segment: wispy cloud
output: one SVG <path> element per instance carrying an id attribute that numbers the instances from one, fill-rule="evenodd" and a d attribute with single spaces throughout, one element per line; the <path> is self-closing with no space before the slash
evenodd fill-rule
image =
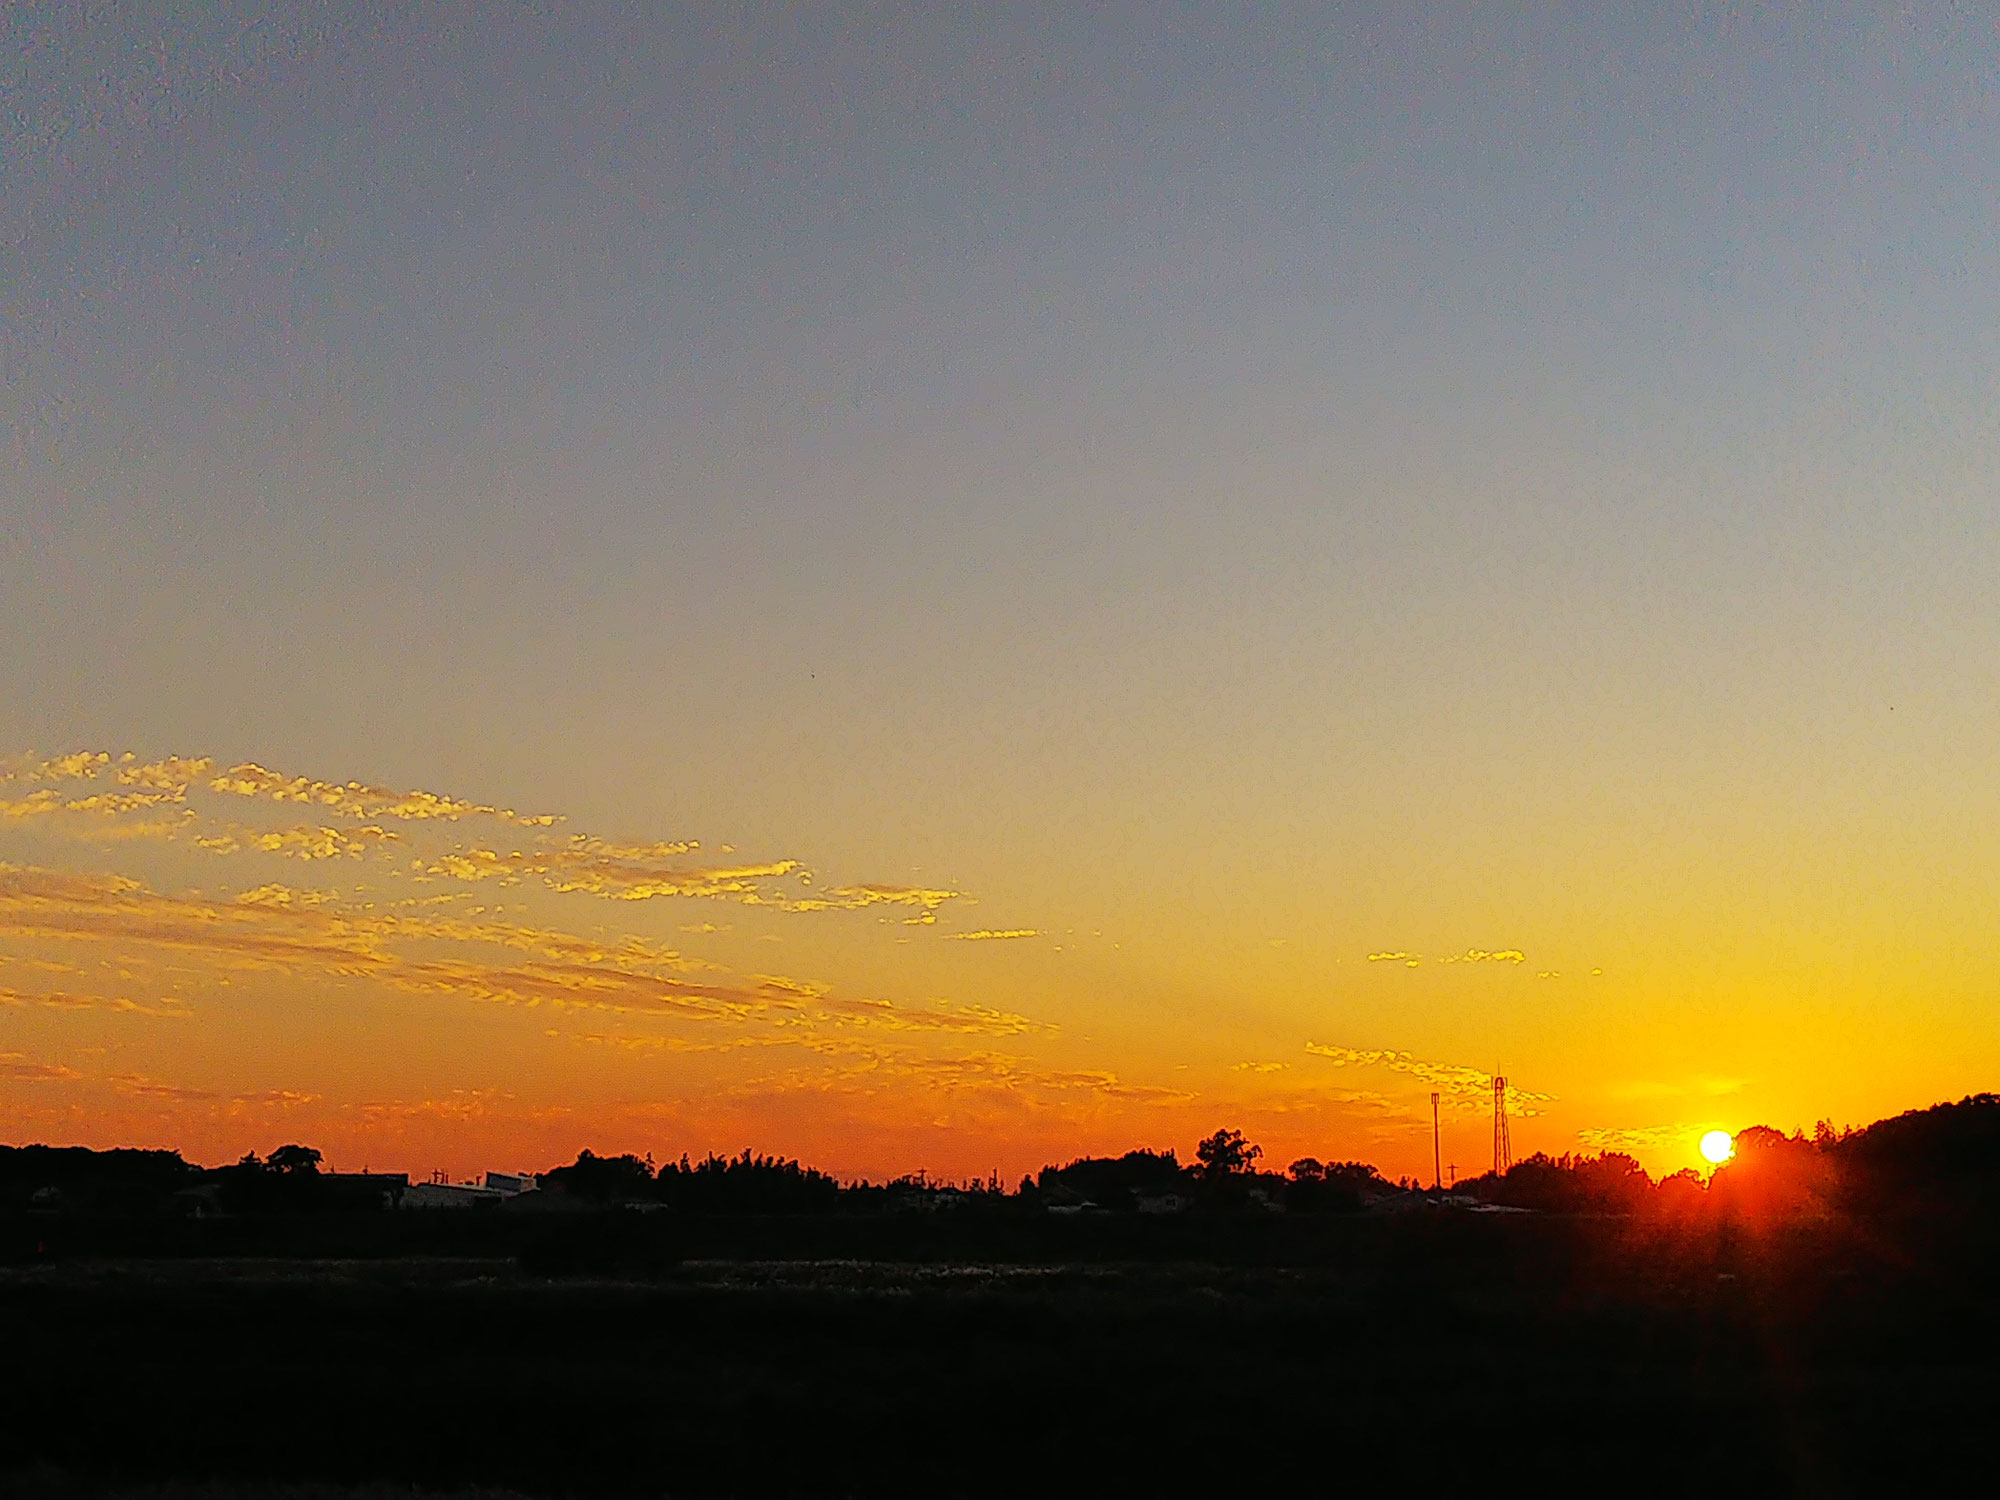
<path id="1" fill-rule="evenodd" d="M 790 911 L 858 910 L 882 906 L 917 909 L 926 921 L 937 909 L 950 902 L 964 899 L 963 894 L 956 891 L 885 884 L 862 884 L 834 888 L 822 895 L 802 898 L 783 903 Z"/>
<path id="2" fill-rule="evenodd" d="M 238 827 L 213 834 L 195 836 L 194 844 L 216 854 L 232 854 L 248 849 L 310 860 L 341 858 L 358 859 L 400 836 L 373 824 L 346 828 L 310 825 L 261 831 Z"/>
<path id="3" fill-rule="evenodd" d="M 731 1090 L 736 1097 L 749 1098 L 802 1093 L 876 1093 L 906 1085 L 938 1093 L 1005 1098 L 1028 1103 L 1037 1099 L 1088 1098 L 1151 1105 L 1183 1104 L 1198 1095 L 1177 1087 L 1128 1082 L 1112 1071 L 1050 1068 L 1021 1057 L 990 1051 L 939 1057 L 904 1049 L 884 1049 L 823 1040 L 808 1044 L 832 1066 L 783 1068 L 746 1079 Z"/>
<path id="4" fill-rule="evenodd" d="M 1586 1151 L 1594 1153 L 1612 1152 L 1655 1151 L 1692 1146 L 1699 1138 L 1706 1126 L 1675 1123 L 1633 1128 L 1584 1128 L 1576 1131 L 1576 1138 Z"/>
<path id="5" fill-rule="evenodd" d="M 1460 952 L 1440 957 L 1432 961 L 1442 965 L 1477 963 L 1498 963 L 1516 965 L 1525 962 L 1525 954 L 1517 949 L 1489 950 L 1473 947 Z M 1399 963 L 1410 968 L 1419 967 L 1425 960 L 1422 954 L 1405 950 L 1383 950 L 1367 954 L 1368 963 Z"/>
<path id="6" fill-rule="evenodd" d="M 410 821 L 455 820 L 481 816 L 524 827 L 548 827 L 558 821 L 553 815 L 523 815 L 508 809 L 419 790 L 401 791 L 354 781 L 334 783 L 272 771 L 253 762 L 240 763 L 208 781 L 209 790 L 236 796 L 320 807 L 357 819 L 387 818 Z"/>
<path id="7" fill-rule="evenodd" d="M 981 1006 L 938 1003 L 922 1008 L 834 994 L 831 987 L 768 975 L 748 985 L 713 983 L 682 977 L 692 966 L 673 951 L 633 938 L 598 940 L 521 924 L 352 909 L 336 903 L 297 901 L 283 887 L 262 887 L 239 900 L 157 893 L 127 876 L 75 874 L 0 865 L 0 936 L 140 945 L 203 956 L 221 966 L 366 980 L 409 993 L 453 995 L 501 1003 L 660 1011 L 717 1020 L 803 1020 L 820 1026 L 1016 1035 L 1046 1028 L 1026 1017 Z M 525 961 L 495 962 L 464 949 L 507 948 L 529 955 Z"/>
<path id="8" fill-rule="evenodd" d="M 118 1092 L 134 1097 L 181 1103 L 215 1101 L 223 1096 L 213 1091 L 175 1086 L 156 1081 L 141 1074 L 128 1072 L 109 1076 L 107 1080 Z"/>
<path id="9" fill-rule="evenodd" d="M 496 880 L 509 885 L 525 879 L 539 879 L 558 891 L 587 893 L 622 900 L 642 900 L 660 896 L 756 898 L 763 891 L 763 881 L 800 873 L 803 867 L 796 859 L 725 867 L 693 867 L 668 863 L 699 848 L 694 841 L 661 842 L 649 845 L 619 845 L 578 835 L 564 845 L 507 850 L 475 848 L 445 852 L 425 870 L 428 875 L 470 882 Z"/>
<path id="10" fill-rule="evenodd" d="M 1397 1049 L 1358 1049 L 1308 1041 L 1305 1050 L 1332 1063 L 1335 1067 L 1376 1068 L 1409 1076 L 1425 1086 L 1458 1098 L 1491 1097 L 1494 1075 L 1476 1068 L 1427 1060 Z M 1555 1095 L 1523 1089 L 1509 1082 L 1508 1105 L 1526 1116 L 1540 1112 L 1534 1106 L 1555 1101 Z"/>
<path id="11" fill-rule="evenodd" d="M 81 1079 L 83 1075 L 65 1065 L 33 1060 L 20 1052 L 0 1052 L 0 1080 L 23 1083 L 64 1082 Z"/>
<path id="12" fill-rule="evenodd" d="M 210 776 L 213 758 L 170 756 L 143 762 L 130 752 L 115 759 L 104 751 L 78 751 L 36 760 L 16 761 L 0 773 L 0 783 L 33 784 L 75 781 L 94 782 L 127 789 L 74 796 L 51 785 L 41 785 L 21 799 L 0 799 L 0 815 L 17 817 L 64 811 L 113 815 L 185 802 L 197 786 L 222 796 L 313 807 L 352 819 L 420 821 L 484 817 L 525 828 L 549 827 L 557 820 L 551 816 L 528 816 L 495 806 L 418 790 L 403 791 L 357 782 L 335 783 L 279 773 L 247 761 Z"/>
<path id="13" fill-rule="evenodd" d="M 918 922 L 930 922 L 943 904 L 964 898 L 961 892 L 875 883 L 837 887 L 814 895 L 792 895 L 772 883 L 785 880 L 809 887 L 813 875 L 801 861 L 789 859 L 715 866 L 677 864 L 671 861 L 700 847 L 692 841 L 628 846 L 580 836 L 567 845 L 509 850 L 480 848 L 444 852 L 424 869 L 429 876 L 472 882 L 495 880 L 509 884 L 533 878 L 562 893 L 583 893 L 620 901 L 643 901 L 658 898 L 729 901 L 797 913 L 860 910 L 875 907 L 912 909 Z"/>
<path id="14" fill-rule="evenodd" d="M 126 756 L 115 770 L 116 780 L 122 785 L 147 788 L 167 793 L 176 800 L 184 799 L 190 787 L 213 767 L 213 761 L 208 757 L 189 758 L 169 756 L 150 762 L 138 763 L 134 757 Z"/>
<path id="15" fill-rule="evenodd" d="M 877 882 L 848 883 L 815 890 L 815 873 L 796 857 L 700 862 L 698 841 L 687 839 L 610 839 L 582 833 L 558 838 L 555 815 L 526 815 L 489 802 L 424 790 L 404 790 L 353 780 L 339 782 L 289 774 L 247 760 L 218 771 L 212 758 L 171 755 L 147 761 L 102 751 L 80 751 L 0 765 L 0 824 L 33 820 L 89 842 L 147 839 L 186 842 L 220 857 L 271 855 L 306 860 L 360 860 L 401 853 L 399 874 L 467 883 L 538 883 L 554 891 L 629 903 L 669 898 L 733 902 L 791 913 L 901 911 L 909 923 L 931 925 L 946 904 L 971 902 L 962 891 Z M 306 822 L 269 822 L 299 808 L 315 814 Z"/>
<path id="16" fill-rule="evenodd" d="M 794 1039 L 782 1033 L 712 1039 L 657 1034 L 576 1033 L 568 1037 L 572 1043 L 636 1053 L 705 1054 L 742 1050 L 747 1048 L 794 1045 Z"/>
<path id="17" fill-rule="evenodd" d="M 27 993 L 0 986 L 0 1005 L 12 1008 L 37 1007 L 69 1011 L 97 1011 L 138 1016 L 153 1019 L 184 1019 L 192 1013 L 183 1002 L 173 997 L 165 997 L 154 1003 L 141 1002 L 125 997 L 111 997 L 57 990 L 38 993 Z"/>
<path id="18" fill-rule="evenodd" d="M 6 779 L 26 781 L 92 778 L 112 759 L 107 752 L 76 751 L 18 765 L 8 771 Z"/>
<path id="19" fill-rule="evenodd" d="M 381 1100 L 364 1102 L 355 1107 L 354 1113 L 365 1123 L 376 1124 L 388 1121 L 433 1120 L 461 1122 L 482 1118 L 516 1098 L 512 1093 L 490 1089 L 454 1089 L 440 1096 L 414 1100 Z"/>

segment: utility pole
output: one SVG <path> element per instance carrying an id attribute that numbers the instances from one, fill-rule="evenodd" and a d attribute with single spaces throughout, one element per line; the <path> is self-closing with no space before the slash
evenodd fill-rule
<path id="1" fill-rule="evenodd" d="M 1441 1150 L 1439 1120 L 1439 1110 L 1440 1094 L 1434 1091 L 1429 1096 L 1433 1114 L 1434 1164 L 1434 1188 L 1439 1189 L 1443 1187 L 1441 1160 Z"/>

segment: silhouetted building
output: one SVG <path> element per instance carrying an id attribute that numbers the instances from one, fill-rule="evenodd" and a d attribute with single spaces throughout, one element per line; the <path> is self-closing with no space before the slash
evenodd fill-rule
<path id="1" fill-rule="evenodd" d="M 402 1195 L 398 1206 L 404 1209 L 468 1209 L 498 1204 L 511 1195 L 492 1188 L 476 1185 L 432 1182 L 411 1184 Z"/>

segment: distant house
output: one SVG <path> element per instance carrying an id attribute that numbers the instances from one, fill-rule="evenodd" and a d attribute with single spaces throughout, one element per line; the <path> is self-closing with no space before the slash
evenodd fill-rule
<path id="1" fill-rule="evenodd" d="M 405 1209 L 467 1209 L 497 1205 L 510 1195 L 494 1189 L 469 1183 L 461 1184 L 432 1182 L 412 1184 L 402 1193 L 398 1207 Z"/>
<path id="2" fill-rule="evenodd" d="M 558 1190 L 535 1190 L 509 1194 L 498 1194 L 498 1200 L 502 1211 L 510 1213 L 580 1213 L 589 1212 L 601 1206 L 586 1199 Z"/>
<path id="3" fill-rule="evenodd" d="M 1160 1215 L 1184 1213 L 1191 1205 L 1191 1200 L 1180 1192 L 1169 1191 L 1157 1193 L 1135 1193 L 1134 1201 L 1138 1212 L 1142 1214 Z"/>
<path id="4" fill-rule="evenodd" d="M 182 1217 L 200 1219 L 217 1217 L 222 1214 L 220 1186 L 212 1181 L 185 1188 L 173 1193 L 171 1202 L 175 1213 Z"/>
<path id="5" fill-rule="evenodd" d="M 364 1171 L 360 1172 L 329 1172 L 320 1174 L 331 1201 L 340 1208 L 355 1209 L 367 1208 L 386 1209 L 397 1207 L 410 1186 L 407 1173 L 379 1173 Z"/>
<path id="6" fill-rule="evenodd" d="M 398 1206 L 406 1208 L 471 1208 L 495 1204 L 529 1195 L 548 1197 L 560 1195 L 538 1194 L 539 1182 L 533 1174 L 486 1171 L 480 1181 L 447 1182 L 441 1173 L 430 1182 L 408 1185 L 402 1191 Z"/>

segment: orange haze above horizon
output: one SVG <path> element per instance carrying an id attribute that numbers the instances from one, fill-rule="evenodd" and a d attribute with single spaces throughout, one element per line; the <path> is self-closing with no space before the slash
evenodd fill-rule
<path id="1" fill-rule="evenodd" d="M 1966 1090 L 1970 1063 L 1898 1070 L 1893 1048 L 1853 1057 L 1757 973 L 1712 976 L 1701 1000 L 1622 924 L 1615 935 L 1429 912 L 1394 924 L 1366 910 L 1252 922 L 1224 910 L 1203 931 L 1135 879 L 1137 899 L 991 868 L 980 881 L 869 867 L 832 849 L 714 845 L 677 829 L 589 833 L 526 792 L 414 791 L 212 758 L 81 751 L 11 761 L 0 788 L 0 1132 L 9 1141 L 172 1147 L 210 1163 L 295 1140 L 320 1147 L 333 1167 L 471 1172 L 548 1168 L 586 1148 L 666 1157 L 750 1148 L 797 1157 L 846 1177 L 1016 1175 L 1079 1155 L 1171 1146 L 1189 1160 L 1195 1139 L 1222 1125 L 1245 1130 L 1277 1168 L 1297 1156 L 1361 1160 L 1428 1181 L 1432 1091 L 1440 1095 L 1444 1163 L 1466 1177 L 1489 1165 L 1491 1074 L 1476 1059 L 1505 1063 L 1515 1153 L 1628 1150 L 1657 1175 L 1700 1163 L 1703 1133 L 1769 1119 L 1789 1126 L 1840 1107 L 1854 1120 Z"/>

